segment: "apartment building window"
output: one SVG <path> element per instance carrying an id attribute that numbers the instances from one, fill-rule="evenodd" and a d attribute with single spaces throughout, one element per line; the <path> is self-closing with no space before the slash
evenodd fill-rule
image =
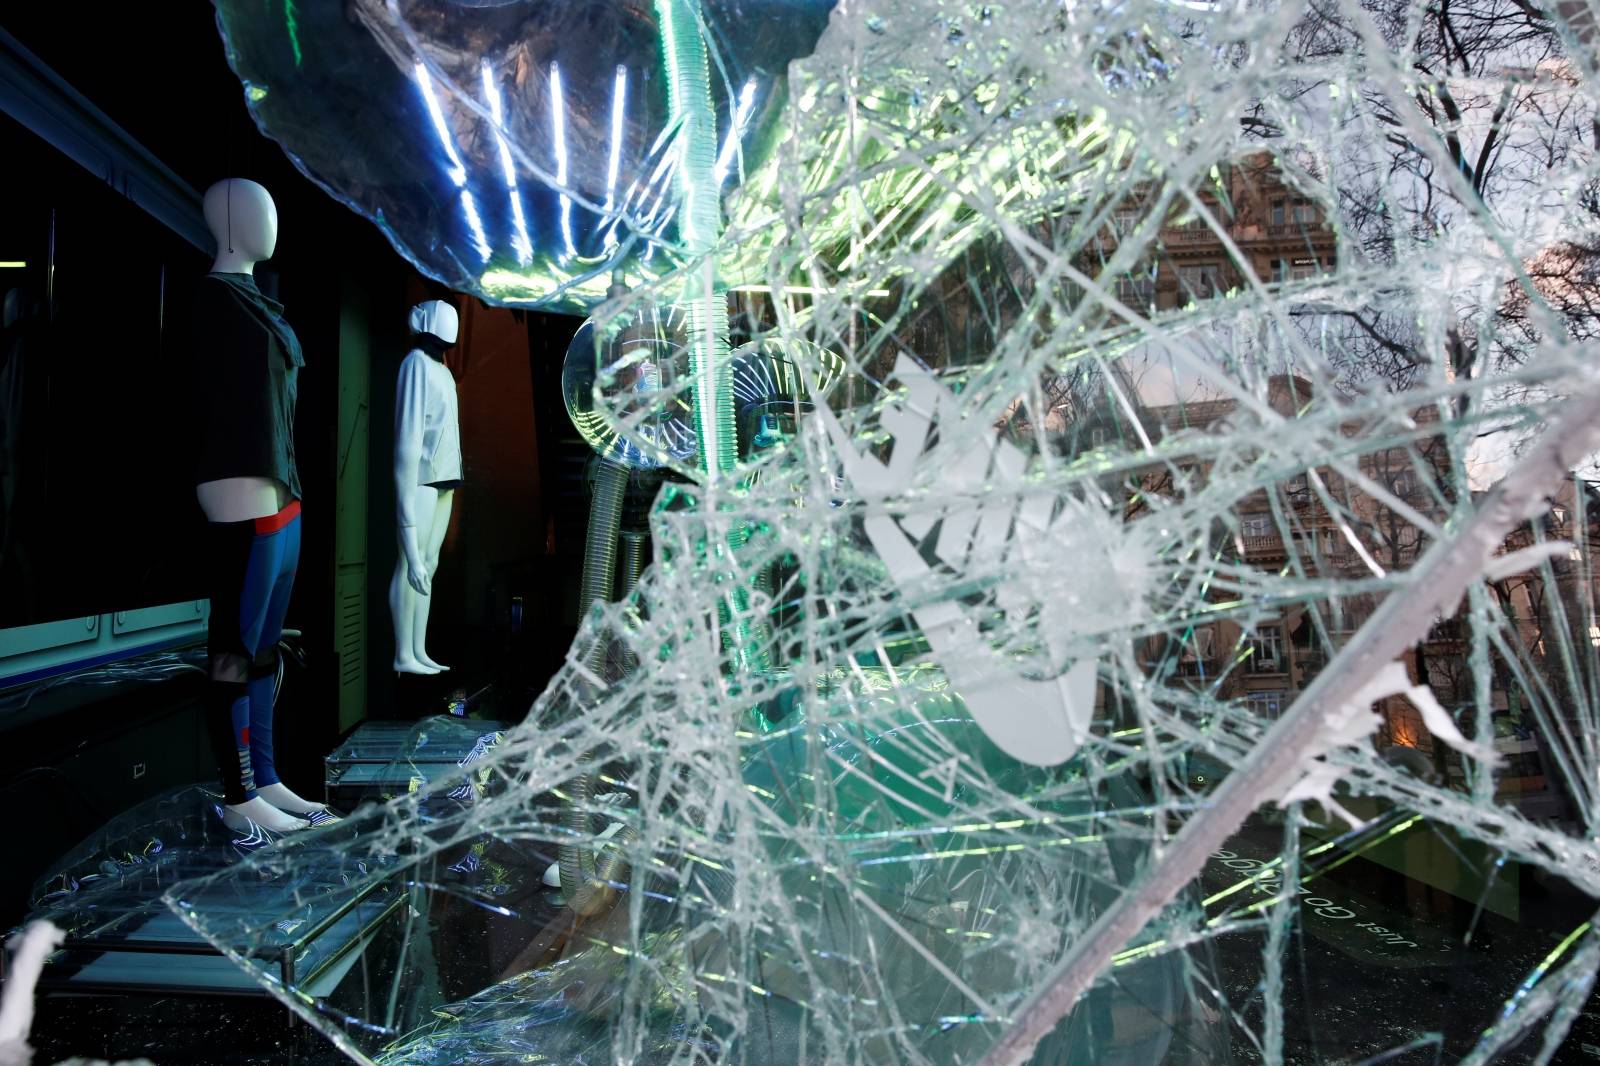
<path id="1" fill-rule="evenodd" d="M 1190 266 L 1180 266 L 1177 271 L 1181 290 L 1194 300 L 1208 299 L 1223 292 L 1220 264 L 1201 264 Z"/>
<path id="2" fill-rule="evenodd" d="M 1287 672 L 1287 666 L 1283 653 L 1283 643 L 1281 629 L 1277 624 L 1261 626 L 1252 634 L 1246 637 L 1246 646 L 1249 653 L 1247 662 L 1250 673 L 1261 674 L 1277 674 Z"/>
<path id="3" fill-rule="evenodd" d="M 1241 535 L 1248 537 L 1259 537 L 1272 535 L 1273 531 L 1272 515 L 1265 513 L 1247 514 L 1241 517 Z"/>
<path id="4" fill-rule="evenodd" d="M 1183 643 L 1178 660 L 1178 675 L 1191 677 L 1204 676 L 1207 670 L 1207 665 L 1212 658 L 1213 640 L 1213 630 L 1207 626 L 1194 629 Z"/>
<path id="5" fill-rule="evenodd" d="M 1532 750 L 1515 753 L 1502 753 L 1502 765 L 1496 776 L 1501 781 L 1512 778 L 1526 778 L 1543 776 L 1544 772 L 1538 751 Z"/>
<path id="6" fill-rule="evenodd" d="M 1280 716 L 1286 703 L 1286 692 L 1282 690 L 1264 690 L 1245 693 L 1244 701 L 1247 709 L 1253 713 L 1264 717 L 1275 718 Z"/>
<path id="7" fill-rule="evenodd" d="M 1371 612 L 1371 606 L 1337 600 L 1326 606 L 1327 625 L 1330 632 L 1337 636 L 1349 635 L 1359 629 Z"/>
<path id="8" fill-rule="evenodd" d="M 1137 308 L 1150 309 L 1155 305 L 1156 287 L 1154 279 L 1148 276 L 1124 275 L 1117 278 L 1115 291 L 1119 301 L 1126 305 Z"/>
<path id="9" fill-rule="evenodd" d="M 1295 197 L 1291 199 L 1278 198 L 1271 201 L 1269 218 L 1272 226 L 1281 227 L 1291 222 L 1302 225 L 1311 225 L 1318 222 L 1318 214 L 1316 206 L 1311 200 L 1301 197 Z"/>

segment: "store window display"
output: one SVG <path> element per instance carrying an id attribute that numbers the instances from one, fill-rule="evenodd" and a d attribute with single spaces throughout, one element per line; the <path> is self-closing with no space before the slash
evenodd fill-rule
<path id="1" fill-rule="evenodd" d="M 223 789 L 223 821 L 239 832 L 287 833 L 333 818 L 325 806 L 299 797 L 278 778 L 273 751 L 273 723 L 280 636 L 299 560 L 301 490 L 295 459 L 293 432 L 298 373 L 304 362 L 300 344 L 277 301 L 260 292 L 254 277 L 255 264 L 272 256 L 276 243 L 279 219 L 270 193 L 256 182 L 234 178 L 215 183 L 204 196 L 204 214 L 219 249 L 210 273 L 200 280 L 194 300 L 191 372 L 200 442 L 195 473 L 197 499 L 207 518 L 206 582 L 211 604 L 206 722 Z"/>
<path id="2" fill-rule="evenodd" d="M 456 385 L 452 374 L 442 361 L 443 353 L 457 341 L 459 325 L 458 312 L 448 303 L 432 299 L 414 306 L 408 316 L 413 346 L 401 364 L 397 386 L 394 457 L 399 553 L 388 596 L 395 633 L 394 669 L 398 673 L 433 675 L 450 669 L 432 659 L 425 648 L 433 579 L 449 524 L 455 490 L 463 483 Z"/>

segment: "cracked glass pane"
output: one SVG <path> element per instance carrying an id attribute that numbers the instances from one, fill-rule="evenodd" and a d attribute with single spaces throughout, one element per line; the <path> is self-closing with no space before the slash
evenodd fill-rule
<path id="1" fill-rule="evenodd" d="M 900 1063 L 1547 1062 L 1580 1019 L 1600 957 L 1590 921 L 1599 887 L 1594 453 L 1600 446 L 1594 9 L 1579 0 L 1539 8 L 1516 0 L 1335 0 L 1329 3 L 875 3 L 821 6 L 637 5 L 350 3 L 347 18 L 221 1 L 219 16 L 260 121 L 328 189 L 377 222 L 416 264 L 471 294 L 590 312 L 565 368 L 569 410 L 596 451 L 581 633 L 551 686 L 498 741 L 404 793 L 167 892 L 177 913 L 361 1062 Z M 631 155 L 607 155 L 617 69 L 651 86 L 624 120 Z M 359 930 L 344 955 L 315 948 L 341 921 Z"/>

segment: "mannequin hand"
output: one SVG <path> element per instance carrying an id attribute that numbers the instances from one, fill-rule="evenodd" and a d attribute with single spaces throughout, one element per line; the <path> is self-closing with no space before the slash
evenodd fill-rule
<path id="1" fill-rule="evenodd" d="M 420 595 L 426 596 L 430 594 L 431 584 L 431 579 L 425 567 L 421 566 L 419 562 L 412 560 L 408 560 L 407 570 L 408 576 L 408 582 L 415 591 Z"/>
<path id="2" fill-rule="evenodd" d="M 409 529 L 402 529 L 401 549 L 406 561 L 407 579 L 410 586 L 420 595 L 430 595 L 431 576 L 423 562 L 419 547 Z"/>

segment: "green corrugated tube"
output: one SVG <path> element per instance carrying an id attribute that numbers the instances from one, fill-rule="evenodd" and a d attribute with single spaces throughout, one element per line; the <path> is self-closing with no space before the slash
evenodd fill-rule
<path id="1" fill-rule="evenodd" d="M 561 845 L 558 855 L 561 886 L 566 905 L 578 915 L 589 915 L 603 908 L 610 900 L 608 889 L 628 876 L 629 866 L 623 852 L 638 836 L 633 827 L 625 826 L 612 837 L 599 858 L 590 852 L 588 843 L 591 831 L 589 807 L 593 787 L 592 755 L 587 753 L 580 757 L 580 771 L 570 786 L 572 793 L 563 811 L 563 823 L 569 834 L 568 842 Z"/>
<path id="2" fill-rule="evenodd" d="M 597 468 L 585 549 L 580 598 L 580 620 L 590 612 L 596 603 L 609 602 L 612 594 L 623 498 L 629 475 L 627 467 L 608 459 L 601 459 Z M 598 639 L 588 653 L 585 664 L 598 675 L 604 663 L 605 639 Z"/>
<path id="3" fill-rule="evenodd" d="M 714 173 L 718 142 L 705 43 L 693 0 L 656 0 L 666 65 L 670 120 L 681 124 L 678 145 L 680 157 L 675 179 L 680 202 L 680 233 L 691 263 L 683 295 L 687 313 L 699 458 L 709 485 L 716 486 L 737 464 L 738 443 L 735 423 L 726 296 L 716 278 L 714 252 L 721 234 L 720 191 Z M 724 641 L 732 647 L 744 669 L 762 672 L 769 668 L 764 627 L 747 622 L 748 594 L 744 587 L 731 590 L 723 605 Z M 746 538 L 741 530 L 728 538 L 727 549 L 737 552 Z"/>
<path id="4" fill-rule="evenodd" d="M 729 328 L 725 294 L 717 282 L 713 253 L 721 234 L 720 191 L 714 173 L 718 142 L 705 43 L 693 0 L 656 0 L 666 65 L 670 121 L 682 123 L 678 139 L 679 163 L 675 180 L 680 203 L 679 232 L 692 264 L 685 290 L 695 407 L 701 465 L 711 483 L 735 467 L 737 442 L 734 424 L 731 369 L 727 362 Z"/>
<path id="5" fill-rule="evenodd" d="M 572 794 L 563 811 L 563 823 L 571 838 L 558 849 L 559 870 L 564 899 L 575 913 L 588 914 L 605 900 L 605 883 L 627 875 L 620 851 L 629 838 L 622 833 L 599 866 L 587 846 L 590 829 L 589 799 L 592 791 L 591 753 L 585 753 L 580 759 L 580 769 L 570 786 Z M 615 568 L 622 504 L 629 473 L 624 465 L 601 458 L 596 472 L 584 558 L 580 599 L 580 622 L 597 604 L 610 601 Z M 596 637 L 585 658 L 585 664 L 595 677 L 603 674 L 607 642 L 604 631 Z"/>
<path id="6" fill-rule="evenodd" d="M 647 534 L 637 531 L 626 531 L 621 534 L 623 563 L 621 597 L 625 599 L 634 590 L 645 564 L 644 560 Z"/>

